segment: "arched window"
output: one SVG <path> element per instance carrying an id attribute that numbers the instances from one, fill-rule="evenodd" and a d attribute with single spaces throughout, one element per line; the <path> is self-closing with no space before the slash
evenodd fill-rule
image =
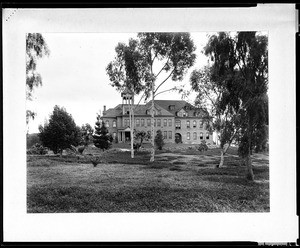
<path id="1" fill-rule="evenodd" d="M 200 132 L 200 137 L 201 141 L 203 138 L 203 134 L 204 133 Z"/>
<path id="2" fill-rule="evenodd" d="M 187 128 L 190 128 L 190 121 L 188 120 L 186 121 L 187 125 Z"/>
<path id="3" fill-rule="evenodd" d="M 200 128 L 203 128 L 203 120 L 200 120 Z"/>
<path id="4" fill-rule="evenodd" d="M 197 138 L 197 133 L 195 131 L 193 134 L 193 139 L 196 140 Z"/>
<path id="5" fill-rule="evenodd" d="M 157 126 L 161 126 L 161 119 L 157 119 Z"/>
<path id="6" fill-rule="evenodd" d="M 193 128 L 196 128 L 196 120 L 194 120 L 193 123 Z"/>
<path id="7" fill-rule="evenodd" d="M 209 139 L 209 132 L 206 132 L 206 139 Z"/>
<path id="8" fill-rule="evenodd" d="M 176 120 L 175 125 L 176 130 L 177 129 L 181 129 L 181 121 L 180 120 Z"/>
<path id="9" fill-rule="evenodd" d="M 114 119 L 113 122 L 112 126 L 115 127 L 116 127 L 116 121 Z"/>
<path id="10" fill-rule="evenodd" d="M 187 132 L 187 140 L 190 140 L 190 134 L 191 133 Z"/>
<path id="11" fill-rule="evenodd" d="M 109 127 L 109 121 L 107 119 L 105 123 L 106 127 Z"/>

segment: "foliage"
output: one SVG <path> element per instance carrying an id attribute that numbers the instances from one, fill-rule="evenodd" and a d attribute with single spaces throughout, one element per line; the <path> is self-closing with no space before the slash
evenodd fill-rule
<path id="1" fill-rule="evenodd" d="M 26 137 L 27 149 L 31 148 L 31 147 L 37 143 L 40 143 L 39 135 L 38 133 L 35 133 L 31 134 L 27 134 Z"/>
<path id="2" fill-rule="evenodd" d="M 148 141 L 151 137 L 150 133 L 146 132 L 142 130 L 140 131 L 135 131 L 134 134 L 134 141 L 135 139 L 134 148 L 137 152 L 142 145 L 144 140 L 145 141 Z"/>
<path id="3" fill-rule="evenodd" d="M 34 155 L 43 155 L 47 154 L 48 150 L 47 148 L 43 146 L 39 143 L 37 143 L 28 149 L 27 150 L 27 154 Z"/>
<path id="4" fill-rule="evenodd" d="M 108 130 L 106 126 L 105 125 L 104 121 L 101 121 L 100 119 L 100 115 L 98 115 L 97 118 L 97 120 L 95 124 L 95 132 L 93 136 L 93 141 L 95 146 L 103 150 L 103 151 L 108 149 L 111 147 L 113 139 L 111 135 L 108 132 Z"/>
<path id="5" fill-rule="evenodd" d="M 162 150 L 163 147 L 165 143 L 164 144 L 164 140 L 163 135 L 161 130 L 157 130 L 157 133 L 154 140 L 156 145 L 158 149 L 158 150 Z"/>
<path id="6" fill-rule="evenodd" d="M 239 127 L 237 131 L 239 146 L 239 153 L 242 157 L 247 158 L 250 174 L 251 172 L 251 161 L 249 158 L 255 143 L 258 147 L 262 140 L 266 139 L 267 132 L 264 131 L 268 122 L 268 99 L 267 95 L 268 81 L 268 70 L 267 37 L 253 32 L 239 32 L 235 35 L 223 32 L 211 36 L 204 50 L 205 54 L 210 57 L 213 62 L 210 71 L 211 75 L 211 79 L 221 90 L 218 108 L 221 114 L 231 113 L 235 113 L 234 118 L 230 122 Z"/>
<path id="7" fill-rule="evenodd" d="M 42 79 L 40 74 L 36 72 L 37 60 L 45 56 L 49 56 L 50 52 L 47 45 L 45 40 L 41 34 L 39 33 L 27 33 L 26 36 L 26 99 L 31 100 L 32 98 L 32 93 L 34 88 L 42 85 Z M 26 121 L 28 125 L 28 123 L 30 118 L 34 118 L 36 114 L 30 110 L 26 110 Z"/>
<path id="8" fill-rule="evenodd" d="M 92 143 L 93 139 L 93 135 L 94 131 L 90 124 L 86 123 L 86 124 L 81 126 L 81 140 L 80 142 L 81 144 L 86 146 Z"/>
<path id="9" fill-rule="evenodd" d="M 198 145 L 198 150 L 201 152 L 209 150 L 208 149 L 208 147 L 205 140 L 202 140 L 199 146 Z"/>
<path id="10" fill-rule="evenodd" d="M 60 108 L 57 104 L 54 108 L 53 113 L 50 115 L 49 122 L 43 126 L 39 125 L 39 137 L 43 145 L 47 147 L 51 150 L 56 154 L 58 153 L 62 153 L 63 150 L 67 148 L 71 148 L 71 145 L 77 146 L 80 141 L 80 128 L 76 126 L 76 125 L 71 115 L 67 112 L 65 108 Z"/>

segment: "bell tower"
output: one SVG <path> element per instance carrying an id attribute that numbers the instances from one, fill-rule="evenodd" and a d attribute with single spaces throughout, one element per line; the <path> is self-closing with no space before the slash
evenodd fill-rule
<path id="1" fill-rule="evenodd" d="M 133 105 L 134 103 L 134 95 L 132 91 L 131 91 L 127 88 L 121 93 L 122 101 L 122 111 L 123 115 L 124 115 L 128 114 L 129 116 L 129 105 Z"/>

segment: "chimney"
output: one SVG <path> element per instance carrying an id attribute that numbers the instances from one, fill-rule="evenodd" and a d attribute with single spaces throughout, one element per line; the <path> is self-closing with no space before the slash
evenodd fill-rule
<path id="1" fill-rule="evenodd" d="M 107 114 L 106 113 L 106 105 L 104 105 L 103 108 L 103 115 Z"/>

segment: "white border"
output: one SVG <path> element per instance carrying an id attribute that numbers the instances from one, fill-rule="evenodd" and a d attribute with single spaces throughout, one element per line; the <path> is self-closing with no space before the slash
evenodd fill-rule
<path id="1" fill-rule="evenodd" d="M 4 241 L 202 241 L 246 241 L 269 242 L 296 242 L 298 228 L 296 215 L 295 146 L 295 46 L 296 16 L 295 5 L 261 5 L 256 8 L 208 9 L 186 8 L 163 9 L 3 9 L 3 70 L 4 164 Z M 269 31 L 269 72 L 270 118 L 270 171 L 271 209 L 270 213 L 207 213 L 141 214 L 137 213 L 119 214 L 26 214 L 26 173 L 25 136 L 26 132 L 25 115 L 25 32 L 137 32 L 139 31 L 186 31 L 190 32 L 205 31 Z"/>

